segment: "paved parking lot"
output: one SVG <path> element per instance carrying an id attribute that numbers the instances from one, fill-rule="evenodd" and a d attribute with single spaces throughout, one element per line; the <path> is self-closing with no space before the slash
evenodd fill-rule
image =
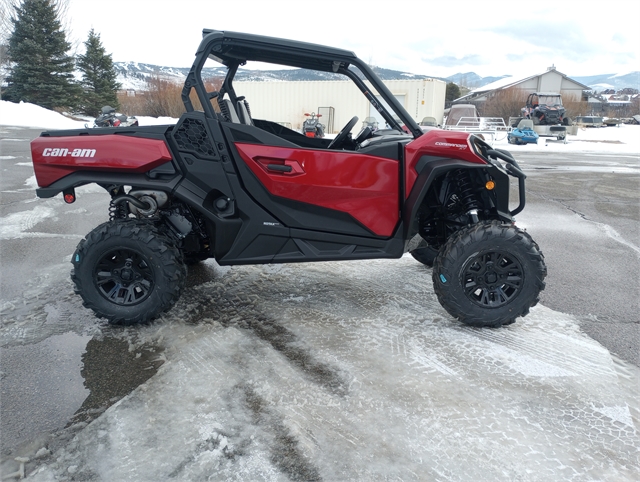
<path id="1" fill-rule="evenodd" d="M 542 302 L 528 317 L 500 330 L 470 329 L 450 319 L 437 302 L 430 285 L 431 272 L 407 256 L 399 260 L 222 268 L 210 261 L 190 270 L 188 291 L 172 311 L 152 325 L 134 328 L 112 328 L 96 320 L 72 293 L 69 258 L 80 238 L 107 216 L 107 196 L 97 188 L 82 188 L 76 205 L 34 198 L 27 142 L 40 131 L 2 128 L 0 231 L 2 310 L 2 472 L 17 470 L 16 456 L 28 456 L 27 471 L 38 470 L 32 480 L 204 480 L 634 480 L 638 470 L 638 346 L 640 162 L 637 157 L 521 154 L 518 158 L 529 177 L 528 206 L 518 219 L 540 245 L 550 270 Z"/>

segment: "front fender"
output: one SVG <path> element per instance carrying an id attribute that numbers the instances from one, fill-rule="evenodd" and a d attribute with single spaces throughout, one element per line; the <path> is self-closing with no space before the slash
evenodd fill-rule
<path id="1" fill-rule="evenodd" d="M 486 167 L 481 165 L 476 166 L 462 160 L 424 155 L 420 159 L 415 166 L 417 177 L 407 198 L 404 205 L 402 215 L 403 224 L 405 232 L 403 238 L 409 241 L 418 231 L 417 213 L 427 193 L 435 180 L 446 173 L 451 170 L 462 168 L 481 168 Z"/>
<path id="2" fill-rule="evenodd" d="M 418 232 L 418 212 L 427 194 L 436 180 L 452 170 L 459 169 L 485 169 L 496 182 L 496 199 L 498 215 L 504 222 L 511 222 L 513 218 L 509 210 L 509 175 L 501 169 L 491 165 L 472 164 L 458 159 L 430 156 L 425 155 L 420 158 L 415 167 L 417 174 L 416 180 L 407 198 L 403 208 L 402 217 L 404 229 L 403 238 L 410 241 Z"/>

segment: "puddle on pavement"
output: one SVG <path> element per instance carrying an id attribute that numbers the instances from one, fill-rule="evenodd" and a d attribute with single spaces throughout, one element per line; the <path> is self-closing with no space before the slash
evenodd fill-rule
<path id="1" fill-rule="evenodd" d="M 158 358 L 159 348 L 151 346 L 143 346 L 129 352 L 129 343 L 125 340 L 108 336 L 101 339 L 92 339 L 87 343 L 85 352 L 82 356 L 83 367 L 80 373 L 84 379 L 84 386 L 90 392 L 67 426 L 80 422 L 89 422 L 94 419 L 111 405 L 127 395 L 154 375 L 164 362 Z"/>
<path id="2" fill-rule="evenodd" d="M 154 375 L 163 362 L 159 357 L 160 349 L 154 346 L 142 345 L 131 351 L 128 341 L 117 336 L 105 334 L 93 338 L 69 332 L 62 335 L 54 335 L 39 343 L 21 346 L 3 347 L 2 352 L 3 369 L 2 373 L 1 438 L 2 469 L 17 456 L 31 457 L 44 446 L 56 445 L 56 438 L 66 438 L 76 427 L 83 426 L 96 418 L 108 408 Z"/>

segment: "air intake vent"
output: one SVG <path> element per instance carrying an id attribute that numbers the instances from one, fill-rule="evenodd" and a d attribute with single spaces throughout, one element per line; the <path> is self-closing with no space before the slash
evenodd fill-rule
<path id="1" fill-rule="evenodd" d="M 200 157 L 217 159 L 219 157 L 212 141 L 208 134 L 207 128 L 202 120 L 186 117 L 179 124 L 173 132 L 173 137 L 178 147 L 181 152 L 190 152 Z"/>

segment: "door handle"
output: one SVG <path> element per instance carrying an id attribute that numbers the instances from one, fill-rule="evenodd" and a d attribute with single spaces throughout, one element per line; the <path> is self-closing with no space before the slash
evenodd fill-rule
<path id="1" fill-rule="evenodd" d="M 292 172 L 293 168 L 289 165 L 279 164 L 267 164 L 267 169 L 272 171 L 285 172 Z"/>

